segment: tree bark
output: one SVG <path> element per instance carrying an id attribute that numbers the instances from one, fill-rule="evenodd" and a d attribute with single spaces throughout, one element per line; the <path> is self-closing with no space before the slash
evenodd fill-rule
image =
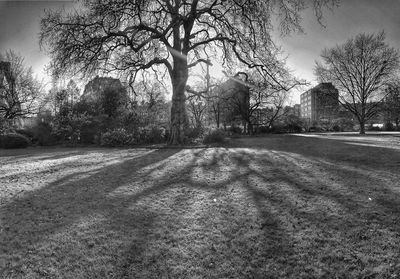
<path id="1" fill-rule="evenodd" d="M 365 133 L 365 122 L 364 120 L 360 120 L 359 122 L 360 126 L 360 130 L 359 134 L 364 135 Z"/>
<path id="2" fill-rule="evenodd" d="M 175 58 L 174 65 L 171 78 L 173 91 L 172 100 L 171 112 L 171 116 L 170 137 L 168 143 L 174 145 L 184 144 L 185 139 L 185 132 L 188 126 L 188 118 L 186 110 L 185 101 L 186 101 L 185 90 L 188 77 L 188 69 L 187 60 L 180 58 Z"/>
<path id="3" fill-rule="evenodd" d="M 217 129 L 221 128 L 220 127 L 220 107 L 219 102 L 217 105 L 216 118 Z"/>
<path id="4" fill-rule="evenodd" d="M 253 135 L 253 126 L 251 122 L 248 122 L 248 126 L 247 124 L 248 128 L 248 133 L 249 135 Z"/>

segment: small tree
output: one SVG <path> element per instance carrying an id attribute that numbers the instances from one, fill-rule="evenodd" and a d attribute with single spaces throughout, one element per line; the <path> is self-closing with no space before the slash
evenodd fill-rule
<path id="1" fill-rule="evenodd" d="M 188 100 L 188 104 L 189 118 L 191 121 L 192 126 L 199 129 L 203 127 L 204 123 L 205 115 L 207 107 L 206 103 L 202 99 L 193 97 L 191 99 L 189 96 Z"/>
<path id="2" fill-rule="evenodd" d="M 275 92 L 277 93 L 270 97 L 270 103 L 269 107 L 270 109 L 267 114 L 266 112 L 265 118 L 266 126 L 270 128 L 274 126 L 276 122 L 283 118 L 287 115 L 284 109 L 284 105 L 288 98 L 288 96 L 287 92 L 280 90 L 282 91 Z"/>
<path id="3" fill-rule="evenodd" d="M 220 81 L 219 84 L 212 89 L 207 93 L 207 98 L 206 96 L 208 107 L 208 112 L 210 116 L 210 117 L 217 127 L 218 128 L 220 128 L 222 111 L 223 103 L 223 101 L 220 96 L 219 91 L 219 86 L 221 83 Z"/>
<path id="4" fill-rule="evenodd" d="M 356 117 L 360 125 L 360 134 L 365 134 L 365 123 L 376 114 L 379 107 L 385 96 L 384 91 L 385 85 L 389 83 L 394 77 L 399 65 L 399 55 L 398 51 L 388 46 L 385 42 L 385 37 L 384 32 L 374 35 L 360 34 L 344 43 L 333 48 L 323 50 L 321 56 L 324 63 L 316 63 L 315 74 L 322 82 L 332 82 L 340 91 L 339 102 Z"/>

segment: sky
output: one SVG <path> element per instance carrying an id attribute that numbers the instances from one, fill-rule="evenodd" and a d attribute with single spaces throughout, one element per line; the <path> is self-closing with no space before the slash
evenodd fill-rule
<path id="1" fill-rule="evenodd" d="M 277 32 L 274 36 L 277 44 L 281 46 L 287 57 L 287 63 L 293 74 L 310 82 L 310 87 L 317 84 L 313 72 L 314 65 L 323 49 L 333 47 L 338 44 L 344 43 L 347 39 L 360 33 L 375 33 L 385 30 L 387 43 L 396 49 L 400 49 L 400 0 L 341 0 L 340 6 L 332 10 L 325 10 L 323 22 L 325 27 L 319 24 L 312 10 L 308 9 L 302 13 L 304 33 L 297 33 L 282 37 Z M 44 51 L 40 51 L 38 35 L 40 31 L 40 19 L 43 15 L 45 9 L 69 9 L 72 5 L 71 1 L 55 0 L 51 1 L 19 0 L 8 1 L 0 0 L 0 53 L 11 48 L 25 58 L 26 65 L 32 66 L 35 73 L 39 78 L 43 78 L 46 82 L 50 81 L 44 69 L 50 60 Z M 299 96 L 302 91 L 306 91 L 307 87 L 294 92 L 291 104 L 299 103 Z M 217 66 L 212 68 L 212 76 L 221 75 L 221 68 Z"/>
<path id="2" fill-rule="evenodd" d="M 319 24 L 312 10 L 306 10 L 303 14 L 303 18 L 302 25 L 304 29 L 304 34 L 298 33 L 283 37 L 277 37 L 278 42 L 287 55 L 289 55 L 287 62 L 289 68 L 293 70 L 293 74 L 310 82 L 310 87 L 317 84 L 313 71 L 316 61 L 320 60 L 320 54 L 324 48 L 330 48 L 343 43 L 350 38 L 355 36 L 360 33 L 377 33 L 384 30 L 386 37 L 386 42 L 393 48 L 400 49 L 400 0 L 341 0 L 340 6 L 332 11 L 326 9 L 324 12 L 323 26 Z M 301 91 L 296 93 L 293 99 L 294 103 L 299 103 Z"/>
<path id="3" fill-rule="evenodd" d="M 27 66 L 32 66 L 35 74 L 41 79 L 43 78 L 47 81 L 49 81 L 47 74 L 44 69 L 46 64 L 50 61 L 46 54 L 40 50 L 38 35 L 40 31 L 40 21 L 41 17 L 44 13 L 45 9 L 61 9 L 65 6 L 67 7 L 71 6 L 71 2 L 63 1 L 28 1 L 16 0 L 8 1 L 0 0 L 0 52 L 4 52 L 7 50 L 11 49 L 24 57 Z"/>

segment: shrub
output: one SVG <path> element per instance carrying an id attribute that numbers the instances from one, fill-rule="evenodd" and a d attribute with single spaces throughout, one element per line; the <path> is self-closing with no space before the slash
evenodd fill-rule
<path id="1" fill-rule="evenodd" d="M 67 127 L 67 126 L 62 127 L 58 126 L 57 128 L 56 126 L 54 130 L 53 128 L 52 134 L 55 140 L 55 141 L 59 142 L 63 142 L 67 141 L 71 134 L 72 134 L 72 130 L 71 127 Z"/>
<path id="2" fill-rule="evenodd" d="M 202 136 L 203 138 L 204 132 L 204 128 L 202 127 L 195 127 L 193 128 L 189 128 L 186 132 L 186 136 L 189 142 L 195 142 L 199 140 L 201 141 Z"/>
<path id="3" fill-rule="evenodd" d="M 278 124 L 280 123 L 273 125 L 270 131 L 273 133 L 281 134 L 282 133 L 286 133 L 288 132 L 286 127 L 282 124 Z"/>
<path id="4" fill-rule="evenodd" d="M 206 134 L 203 140 L 204 145 L 205 144 L 218 143 L 223 143 L 225 140 L 225 133 L 221 130 L 212 130 Z"/>
<path id="5" fill-rule="evenodd" d="M 340 126 L 338 125 L 334 125 L 332 128 L 333 131 L 336 132 L 340 132 L 342 130 Z"/>
<path id="6" fill-rule="evenodd" d="M 255 132 L 260 133 L 269 133 L 271 132 L 271 128 L 267 126 L 259 126 L 258 128 L 257 126 L 257 131 Z"/>
<path id="7" fill-rule="evenodd" d="M 136 143 L 150 144 L 151 143 L 160 143 L 165 142 L 167 138 L 166 135 L 166 129 L 161 127 L 153 126 L 148 126 L 144 128 L 140 128 L 136 133 L 137 134 L 132 136 Z"/>
<path id="8" fill-rule="evenodd" d="M 18 129 L 17 128 L 16 133 L 24 136 L 31 140 L 32 140 L 32 139 L 34 136 L 34 134 L 32 130 L 28 129 Z"/>
<path id="9" fill-rule="evenodd" d="M 55 137 L 52 133 L 52 128 L 50 124 L 46 122 L 39 122 L 33 129 L 34 136 L 34 140 L 38 142 L 40 146 L 52 145 L 56 143 L 56 141 Z"/>
<path id="10" fill-rule="evenodd" d="M 119 128 L 103 133 L 101 136 L 101 145 L 104 146 L 110 147 L 125 146 L 131 145 L 135 143 L 135 140 L 132 134 L 128 133 L 124 128 Z"/>
<path id="11" fill-rule="evenodd" d="M 326 131 L 326 129 L 322 127 L 318 126 L 311 126 L 310 128 L 309 126 L 308 132 L 322 132 Z"/>
<path id="12" fill-rule="evenodd" d="M 155 126 L 151 126 L 143 130 L 145 133 L 144 139 L 144 143 L 161 143 L 165 141 L 165 130 L 166 129 Z"/>
<path id="13" fill-rule="evenodd" d="M 355 127 L 355 126 L 352 120 L 345 118 L 340 118 L 333 121 L 335 122 L 334 124 L 340 127 L 340 131 L 345 132 L 350 131 L 354 131 Z"/>
<path id="14" fill-rule="evenodd" d="M 243 132 L 241 127 L 235 126 L 231 126 L 229 129 L 229 131 L 233 133 L 234 134 L 242 134 L 242 132 Z"/>
<path id="15" fill-rule="evenodd" d="M 80 132 L 80 142 L 84 144 L 98 144 L 100 143 L 98 139 L 99 137 L 99 133 L 100 129 L 98 127 L 97 123 L 93 122 L 92 123 L 83 125 Z"/>
<path id="16" fill-rule="evenodd" d="M 369 125 L 367 128 L 368 131 L 382 131 L 381 127 L 377 126 L 375 126 Z"/>
<path id="17" fill-rule="evenodd" d="M 288 132 L 291 132 L 298 133 L 302 132 L 302 126 L 296 123 L 290 123 L 285 126 L 287 127 L 285 127 Z"/>
<path id="18" fill-rule="evenodd" d="M 385 122 L 385 130 L 388 131 L 395 131 L 395 127 L 391 122 L 387 122 L 386 124 Z"/>
<path id="19" fill-rule="evenodd" d="M 0 135 L 0 147 L 9 149 L 12 148 L 26 148 L 28 145 L 29 147 L 29 139 L 23 135 L 19 134 L 6 134 L 4 135 Z"/>

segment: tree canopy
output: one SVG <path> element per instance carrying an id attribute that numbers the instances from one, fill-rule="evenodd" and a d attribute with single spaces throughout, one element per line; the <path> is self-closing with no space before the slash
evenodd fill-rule
<path id="1" fill-rule="evenodd" d="M 308 0 L 287 1 L 281 0 L 260 1 L 256 0 L 129 0 L 113 1 L 115 0 L 93 1 L 80 1 L 80 9 L 69 13 L 49 11 L 41 23 L 41 42 L 49 47 L 49 51 L 53 59 L 52 67 L 56 75 L 68 72 L 90 74 L 94 72 L 117 72 L 121 75 L 135 79 L 137 73 L 143 70 L 166 71 L 170 78 L 172 86 L 171 133 L 170 143 L 176 144 L 183 142 L 188 121 L 185 106 L 185 91 L 190 69 L 201 63 L 211 63 L 208 59 L 210 53 L 220 56 L 224 63 L 240 62 L 249 67 L 254 68 L 280 86 L 279 70 L 275 67 L 279 59 L 276 55 L 276 46 L 271 38 L 271 31 L 276 18 L 280 29 L 284 33 L 302 29 L 300 12 L 307 7 Z M 315 0 L 311 2 L 320 20 L 322 7 L 337 4 L 337 0 Z"/>
<path id="2" fill-rule="evenodd" d="M 94 115 L 98 115 L 103 114 L 109 117 L 116 117 L 119 112 L 123 109 L 128 106 L 129 100 L 128 94 L 126 88 L 122 84 L 120 80 L 108 77 L 99 77 L 97 76 L 86 84 L 83 93 L 81 97 L 81 107 L 82 105 L 86 106 L 87 113 Z"/>

